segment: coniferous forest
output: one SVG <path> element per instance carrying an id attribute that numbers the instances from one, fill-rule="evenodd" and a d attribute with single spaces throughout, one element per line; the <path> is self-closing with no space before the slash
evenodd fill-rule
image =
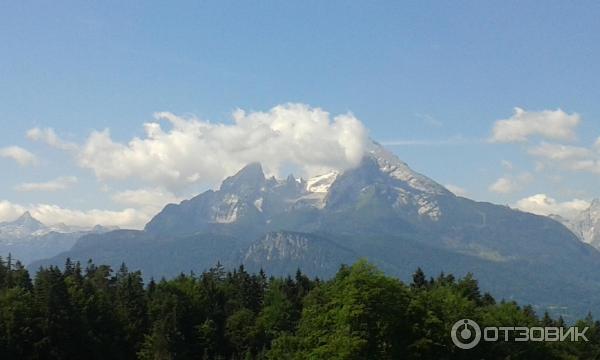
<path id="1" fill-rule="evenodd" d="M 0 262 L 0 359 L 328 359 L 600 359 L 600 324 L 589 316 L 573 325 L 590 327 L 586 334 L 590 342 L 482 342 L 473 350 L 461 350 L 452 345 L 450 329 L 458 319 L 471 318 L 483 326 L 564 326 L 564 320 L 535 312 L 532 307 L 496 300 L 488 294 L 482 294 L 475 279 L 470 275 L 460 279 L 442 273 L 433 279 L 417 269 L 410 285 L 385 275 L 364 260 L 350 266 L 342 266 L 335 277 L 326 281 L 308 278 L 299 270 L 293 277 L 275 278 L 263 273 L 250 274 L 241 267 L 231 272 L 218 265 L 201 274 L 183 274 L 171 280 L 150 281 L 144 285 L 141 272 L 130 272 L 124 264 L 115 272 L 107 266 L 67 262 L 63 269 L 52 267 L 40 269 L 33 278 L 23 266 L 9 258 Z"/>

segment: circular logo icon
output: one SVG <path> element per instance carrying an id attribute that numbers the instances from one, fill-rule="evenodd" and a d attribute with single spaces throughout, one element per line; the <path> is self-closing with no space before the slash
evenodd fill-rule
<path id="1" fill-rule="evenodd" d="M 451 330 L 451 337 L 453 342 L 458 348 L 468 350 L 466 349 L 471 349 L 478 345 L 481 339 L 481 330 L 479 326 L 475 321 L 468 319 L 461 319 L 454 324 Z"/>

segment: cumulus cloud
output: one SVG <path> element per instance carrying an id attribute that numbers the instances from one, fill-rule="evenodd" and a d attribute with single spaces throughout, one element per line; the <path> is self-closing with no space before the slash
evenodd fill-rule
<path id="1" fill-rule="evenodd" d="M 578 113 L 568 114 L 560 109 L 555 110 L 533 111 L 527 111 L 517 107 L 514 113 L 510 118 L 496 121 L 493 127 L 491 141 L 504 143 L 517 142 L 523 142 L 527 140 L 532 136 L 539 136 L 547 139 L 556 140 L 574 140 L 576 136 L 574 129 L 578 126 L 581 120 Z"/>
<path id="2" fill-rule="evenodd" d="M 537 194 L 532 196 L 521 199 L 515 205 L 515 207 L 523 211 L 529 212 L 540 215 L 559 215 L 566 218 L 572 218 L 582 211 L 587 209 L 591 205 L 588 201 L 577 199 L 569 200 L 571 201 L 560 202 L 553 198 L 552 198 L 545 194 Z"/>
<path id="3" fill-rule="evenodd" d="M 67 189 L 78 182 L 77 178 L 73 176 L 68 176 L 66 177 L 60 177 L 50 181 L 44 182 L 30 182 L 21 184 L 16 186 L 15 189 L 16 191 L 23 192 L 44 191 L 51 192 Z"/>
<path id="4" fill-rule="evenodd" d="M 515 191 L 517 187 L 517 185 L 514 181 L 510 179 L 505 177 L 501 177 L 489 186 L 489 190 L 496 193 L 505 194 L 511 193 Z"/>
<path id="5" fill-rule="evenodd" d="M 37 127 L 31 129 L 27 131 L 26 136 L 29 140 L 35 141 L 39 141 L 43 142 L 52 147 L 63 150 L 73 150 L 77 149 L 77 145 L 73 143 L 65 141 L 59 138 L 59 137 L 52 128 L 48 128 L 42 129 Z"/>
<path id="6" fill-rule="evenodd" d="M 527 185 L 533 181 L 533 176 L 528 172 L 520 174 L 519 176 L 505 176 L 498 179 L 488 187 L 489 191 L 500 194 L 509 194 L 523 189 L 523 187 Z"/>
<path id="7" fill-rule="evenodd" d="M 468 193 L 466 189 L 462 187 L 450 184 L 446 184 L 448 185 L 445 185 L 446 189 L 447 189 L 454 194 L 458 196 L 464 197 L 467 196 Z"/>
<path id="8" fill-rule="evenodd" d="M 19 165 L 24 166 L 33 165 L 37 163 L 37 159 L 35 155 L 28 151 L 20 147 L 16 146 L 10 146 L 8 147 L 0 148 L 0 157 L 8 158 L 16 161 Z"/>
<path id="9" fill-rule="evenodd" d="M 22 206 L 15 205 L 7 201 L 0 201 L 0 222 L 8 221 L 12 221 L 25 212 L 25 210 Z"/>
<path id="10" fill-rule="evenodd" d="M 291 167 L 301 175 L 311 175 L 333 169 L 341 170 L 356 165 L 362 158 L 368 138 L 366 130 L 360 121 L 350 114 L 332 117 L 324 110 L 301 104 L 287 104 L 275 107 L 267 112 L 246 112 L 239 110 L 233 113 L 234 124 L 217 124 L 191 117 L 181 117 L 167 112 L 155 113 L 155 121 L 144 124 L 145 136 L 132 138 L 128 143 L 120 143 L 113 140 L 108 130 L 93 132 L 79 151 L 78 160 L 80 166 L 90 169 L 102 180 L 136 178 L 158 186 L 177 189 L 193 183 L 216 184 L 248 163 L 257 161 L 261 162 L 267 174 L 280 175 Z M 169 124 L 167 129 L 163 128 L 164 121 Z"/>
<path id="11" fill-rule="evenodd" d="M 539 145 L 528 150 L 529 154 L 533 155 L 537 157 L 546 158 L 552 160 L 557 160 L 561 161 L 564 160 L 579 159 L 588 157 L 593 153 L 590 149 L 583 147 L 549 143 L 544 142 Z"/>
<path id="12" fill-rule="evenodd" d="M 147 189 L 128 190 L 116 193 L 111 196 L 112 200 L 116 203 L 125 206 L 141 209 L 146 213 L 150 214 L 154 214 L 158 212 L 166 205 L 170 203 L 178 203 L 184 200 L 165 190 L 160 188 L 151 188 Z"/>
<path id="13" fill-rule="evenodd" d="M 541 144 L 528 150 L 530 155 L 534 156 L 543 161 L 545 165 L 553 165 L 565 170 L 587 172 L 595 174 L 600 174 L 600 148 L 595 144 L 591 147 L 572 146 L 559 144 L 547 143 Z"/>
<path id="14" fill-rule="evenodd" d="M 106 226 L 117 226 L 124 228 L 141 229 L 149 219 L 151 215 L 139 210 L 129 208 L 117 211 L 95 209 L 87 210 L 79 210 L 64 208 L 56 205 L 46 204 L 22 205 L 13 203 L 6 201 L 0 201 L 0 221 L 11 221 L 22 215 L 25 211 L 29 211 L 33 217 L 47 225 L 53 225 L 63 223 L 73 226 L 92 227 L 99 224 Z"/>

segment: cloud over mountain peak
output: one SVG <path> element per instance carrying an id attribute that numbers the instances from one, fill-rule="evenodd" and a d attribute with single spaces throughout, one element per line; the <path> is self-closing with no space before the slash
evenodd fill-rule
<path id="1" fill-rule="evenodd" d="M 233 113 L 234 124 L 216 124 L 193 117 L 181 117 L 168 112 L 155 113 L 155 121 L 144 124 L 145 134 L 143 138 L 135 137 L 127 143 L 114 142 L 109 130 L 92 132 L 78 154 L 79 166 L 91 169 L 99 179 L 122 179 L 133 178 L 171 188 L 178 188 L 199 182 L 210 187 L 247 163 L 261 161 L 268 175 L 279 175 L 291 168 L 303 175 L 311 175 L 333 169 L 345 169 L 356 165 L 362 158 L 368 138 L 366 129 L 360 121 L 351 114 L 333 116 L 319 108 L 313 108 L 303 104 L 287 104 L 277 106 L 266 112 L 247 112 L 239 109 Z M 170 124 L 168 128 L 163 127 L 164 120 Z"/>

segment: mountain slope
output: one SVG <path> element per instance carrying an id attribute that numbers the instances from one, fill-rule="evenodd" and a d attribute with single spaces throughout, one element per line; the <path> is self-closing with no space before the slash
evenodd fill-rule
<path id="1" fill-rule="evenodd" d="M 115 266 L 126 260 L 132 268 L 140 268 L 155 276 L 170 275 L 180 271 L 203 271 L 218 261 L 235 266 L 242 262 L 252 269 L 263 268 L 271 273 L 286 275 L 299 267 L 313 275 L 328 276 L 341 264 L 364 256 L 389 273 L 407 279 L 418 265 L 433 275 L 442 271 L 463 275 L 470 270 L 480 280 L 483 289 L 491 291 L 496 297 L 519 300 L 566 315 L 582 315 L 591 309 L 600 314 L 600 253 L 580 240 L 563 225 L 549 218 L 513 210 L 507 207 L 477 202 L 456 196 L 434 181 L 413 171 L 403 161 L 374 143 L 359 166 L 341 173 L 332 173 L 306 180 L 291 176 L 286 179 L 266 178 L 259 164 L 251 164 L 223 182 L 219 190 L 206 192 L 179 204 L 168 205 L 148 223 L 144 231 L 128 232 L 125 242 L 120 231 L 83 239 L 72 250 L 39 264 L 62 264 L 67 256 L 82 261 L 92 258 Z"/>
<path id="2" fill-rule="evenodd" d="M 35 262 L 29 267 L 32 271 L 42 266 L 54 265 L 62 266 L 67 257 L 84 264 L 91 258 L 95 263 L 109 265 L 116 270 L 124 261 L 130 269 L 142 269 L 146 279 L 154 278 L 159 279 L 163 277 L 168 278 L 176 276 L 181 273 L 202 272 L 218 262 L 230 267 L 239 265 L 242 243 L 236 238 L 225 235 L 215 234 L 192 235 L 166 239 L 155 236 L 146 232 L 134 230 L 116 230 L 109 233 L 101 234 L 89 234 L 81 237 L 71 249 L 52 258 Z"/>
<path id="3" fill-rule="evenodd" d="M 331 277 L 338 271 L 340 264 L 350 264 L 355 262 L 360 258 L 358 254 L 326 238 L 312 234 L 279 231 L 269 233 L 255 242 L 251 244 L 240 260 L 250 271 L 257 271 L 261 269 L 269 269 L 279 274 L 292 274 L 298 269 L 311 276 Z"/>

